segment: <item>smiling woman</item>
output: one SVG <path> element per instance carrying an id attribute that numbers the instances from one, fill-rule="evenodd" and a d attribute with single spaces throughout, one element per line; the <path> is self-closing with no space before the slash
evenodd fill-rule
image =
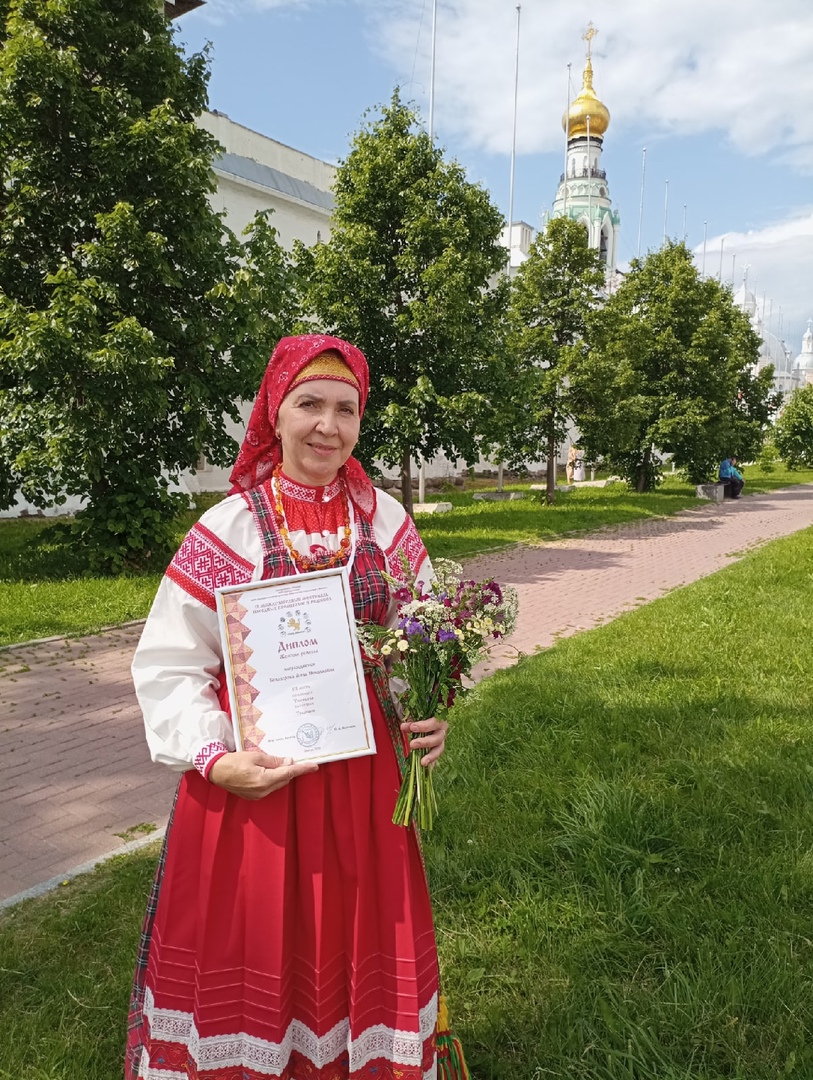
<path id="1" fill-rule="evenodd" d="M 231 478 L 232 496 L 208 511 L 190 532 L 166 573 L 134 659 L 133 673 L 153 759 L 183 773 L 146 920 L 132 997 L 126 1078 L 194 1075 L 201 1080 L 232 1076 L 255 1080 L 272 1075 L 294 1080 L 365 1080 L 374 1076 L 426 1080 L 436 1075 L 436 1024 L 439 1011 L 437 957 L 429 897 L 415 831 L 391 823 L 408 730 L 430 765 L 444 750 L 446 724 L 433 718 L 399 725 L 382 661 L 365 660 L 366 687 L 377 753 L 318 765 L 234 748 L 214 601 L 215 588 L 335 566 L 346 566 L 357 620 L 391 626 L 396 613 L 388 578 L 433 577 L 430 563 L 414 524 L 397 501 L 375 489 L 353 453 L 369 387 L 367 361 L 357 348 L 337 338 L 310 334 L 280 341 L 264 376 Z"/>
<path id="2" fill-rule="evenodd" d="M 314 486 L 324 485 L 334 479 L 352 452 L 358 439 L 360 426 L 359 389 L 341 375 L 341 369 L 349 370 L 337 354 L 326 354 L 311 364 L 307 370 L 312 372 L 307 381 L 297 379 L 292 390 L 281 403 L 277 420 L 277 433 L 282 446 L 282 454 L 286 475 L 293 480 Z"/>

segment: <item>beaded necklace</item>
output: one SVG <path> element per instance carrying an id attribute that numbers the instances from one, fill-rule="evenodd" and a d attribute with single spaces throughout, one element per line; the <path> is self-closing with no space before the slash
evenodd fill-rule
<path id="1" fill-rule="evenodd" d="M 340 490 L 343 512 L 343 533 L 338 550 L 326 559 L 319 560 L 300 553 L 293 545 L 286 524 L 282 495 L 281 474 L 281 463 L 273 471 L 271 488 L 274 498 L 274 507 L 277 526 L 285 547 L 298 571 L 304 573 L 331 568 L 345 562 L 350 551 L 352 539 L 352 529 L 346 488 L 342 480 Z"/>

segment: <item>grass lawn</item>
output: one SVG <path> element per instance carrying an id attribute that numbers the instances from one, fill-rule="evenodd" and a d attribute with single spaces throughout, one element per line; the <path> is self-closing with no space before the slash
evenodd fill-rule
<path id="1" fill-rule="evenodd" d="M 49 519 L 0 520 L 0 646 L 48 636 L 85 634 L 146 616 L 164 568 L 160 563 L 143 574 L 104 578 L 89 573 L 80 553 L 67 546 L 64 525 Z M 515 543 L 534 543 L 643 518 L 669 515 L 698 504 L 693 487 L 670 475 L 655 493 L 638 495 L 619 484 L 606 488 L 584 488 L 560 496 L 555 507 L 544 506 L 539 492 L 530 492 L 528 484 L 506 485 L 506 490 L 523 490 L 526 499 L 500 503 L 474 501 L 472 492 L 454 489 L 447 493 L 429 495 L 429 500 L 452 501 L 454 510 L 440 515 L 417 515 L 417 523 L 432 557 L 462 558 Z M 747 492 L 769 491 L 795 483 L 813 482 L 813 471 L 791 473 L 781 469 L 766 475 L 753 466 L 746 468 Z M 190 511 L 179 519 L 177 533 L 178 545 L 200 512 Z M 210 505 L 221 496 L 214 494 L 202 496 L 203 507 Z"/>
<path id="2" fill-rule="evenodd" d="M 454 510 L 440 514 L 417 514 L 416 522 L 431 557 L 462 558 L 517 543 L 538 543 L 568 535 L 590 531 L 643 518 L 670 515 L 699 504 L 694 487 L 671 478 L 655 493 L 638 495 L 620 483 L 604 488 L 582 488 L 569 493 L 559 493 L 555 506 L 547 506 L 542 500 L 542 492 L 530 491 L 527 484 L 505 485 L 505 491 L 523 491 L 527 495 L 524 499 L 499 503 L 474 500 L 471 493 L 454 491 L 428 497 L 428 501 L 447 501 L 453 503 Z"/>
<path id="3" fill-rule="evenodd" d="M 762 1080 L 813 1075 L 813 529 L 749 554 L 740 563 L 600 628 L 567 640 L 482 684 L 454 716 L 449 767 L 438 770 L 441 823 L 426 845 L 447 986 L 477 1080 L 577 1077 L 581 1080 Z"/>
<path id="4" fill-rule="evenodd" d="M 437 774 L 441 818 L 425 843 L 446 989 L 476 1080 L 769 1080 L 813 1077 L 813 594 L 813 529 L 752 552 L 735 565 L 588 633 L 572 637 L 481 684 L 453 713 L 449 752 Z M 156 850 L 147 849 L 0 915 L 0 1077 L 4 1080 L 108 1080 L 120 1076 L 129 982 Z"/>

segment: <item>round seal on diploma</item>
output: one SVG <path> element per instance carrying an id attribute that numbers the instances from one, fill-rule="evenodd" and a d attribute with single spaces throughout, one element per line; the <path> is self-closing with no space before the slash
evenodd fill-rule
<path id="1" fill-rule="evenodd" d="M 296 733 L 296 737 L 298 741 L 303 748 L 311 748 L 316 745 L 321 735 L 321 729 L 313 723 L 304 723 L 299 726 Z"/>

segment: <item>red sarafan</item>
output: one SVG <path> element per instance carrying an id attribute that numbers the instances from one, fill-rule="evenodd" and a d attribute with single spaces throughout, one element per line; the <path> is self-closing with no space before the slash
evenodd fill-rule
<path id="1" fill-rule="evenodd" d="M 294 576 L 321 566 L 345 568 L 356 620 L 386 626 L 395 617 L 392 578 L 431 577 L 432 567 L 414 524 L 395 499 L 374 487 L 353 454 L 354 424 L 334 414 L 345 407 L 360 420 L 370 387 L 366 360 L 356 347 L 328 335 L 307 335 L 280 341 L 268 366 L 232 476 L 233 492 L 195 525 L 166 572 L 132 665 L 152 758 L 182 774 L 146 916 L 132 994 L 125 1080 L 269 1080 L 435 1080 L 438 1068 L 438 963 L 429 893 L 416 830 L 392 824 L 392 806 L 401 782 L 405 743 L 383 660 L 365 656 L 362 672 L 377 753 L 309 765 L 235 748 L 216 607 L 218 588 Z M 314 402 L 325 418 L 277 423 L 285 402 Z M 439 723 L 428 737 L 441 752 L 446 726 Z M 462 1055 L 450 1055 L 445 1034 L 440 1043 L 441 1068 Z M 315 474 L 323 460 L 337 465 Z"/>

